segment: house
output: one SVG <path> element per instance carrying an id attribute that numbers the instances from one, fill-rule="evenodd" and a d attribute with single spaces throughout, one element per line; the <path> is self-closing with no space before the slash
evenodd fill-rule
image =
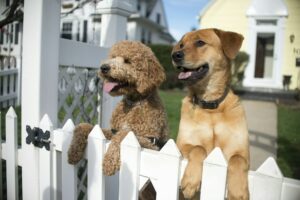
<path id="1" fill-rule="evenodd" d="M 147 44 L 171 44 L 175 41 L 171 34 L 169 33 L 167 20 L 162 0 L 132 0 L 133 8 L 133 12 L 128 19 L 127 26 L 127 40 L 137 40 Z M 88 1 L 68 0 L 64 0 L 62 4 L 61 17 L 61 36 L 64 38 L 95 44 L 100 44 L 101 30 L 101 15 L 99 12 L 99 5 L 100 1 Z"/>
<path id="2" fill-rule="evenodd" d="M 201 28 L 208 28 L 213 27 L 238 32 L 244 35 L 245 39 L 241 50 L 246 52 L 251 56 L 245 72 L 245 77 L 243 81 L 243 87 L 283 89 L 283 82 L 289 83 L 290 89 L 300 88 L 300 1 L 298 0 L 210 0 L 206 7 L 202 9 L 199 15 L 199 24 Z"/>

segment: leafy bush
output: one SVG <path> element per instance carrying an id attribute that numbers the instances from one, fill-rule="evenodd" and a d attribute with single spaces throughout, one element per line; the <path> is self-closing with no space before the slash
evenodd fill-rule
<path id="1" fill-rule="evenodd" d="M 242 86 L 242 82 L 244 78 L 244 75 L 245 69 L 247 65 L 249 60 L 249 56 L 246 52 L 240 51 L 237 55 L 235 59 L 232 61 L 232 65 L 231 67 L 232 71 L 231 84 L 233 87 L 240 86 Z"/>
<path id="2" fill-rule="evenodd" d="M 166 90 L 166 89 L 183 88 L 183 84 L 177 79 L 178 73 L 173 66 L 171 59 L 171 52 L 173 47 L 170 45 L 164 45 L 158 44 L 156 45 L 149 45 L 149 46 L 152 50 L 160 62 L 163 67 L 164 67 L 166 75 L 166 81 L 161 85 L 161 89 Z"/>

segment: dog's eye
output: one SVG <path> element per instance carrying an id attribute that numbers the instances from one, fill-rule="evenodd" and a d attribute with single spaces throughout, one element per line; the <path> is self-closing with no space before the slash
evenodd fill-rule
<path id="1" fill-rule="evenodd" d="M 203 42 L 205 41 L 199 40 L 195 42 L 195 44 L 197 47 L 201 47 L 205 45 L 207 43 Z"/>
<path id="2" fill-rule="evenodd" d="M 181 48 L 185 47 L 184 46 L 182 42 L 179 46 Z"/>
<path id="3" fill-rule="evenodd" d="M 131 63 L 129 59 L 127 58 L 125 58 L 124 61 L 124 63 L 129 64 Z"/>

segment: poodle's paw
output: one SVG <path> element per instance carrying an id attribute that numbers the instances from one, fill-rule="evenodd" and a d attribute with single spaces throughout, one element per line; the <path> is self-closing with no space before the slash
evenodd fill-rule
<path id="1" fill-rule="evenodd" d="M 76 164 L 81 160 L 82 156 L 83 155 L 80 155 L 77 151 L 72 149 L 71 147 L 68 152 L 68 163 L 74 165 Z"/>
<path id="2" fill-rule="evenodd" d="M 87 142 L 87 138 L 89 134 L 93 127 L 92 125 L 85 123 L 80 123 L 80 124 L 76 126 L 74 131 L 72 141 L 68 151 L 68 162 L 73 165 L 78 163 L 83 157 Z"/>
<path id="3" fill-rule="evenodd" d="M 183 194 L 186 199 L 191 199 L 200 189 L 200 183 L 201 181 L 199 175 L 198 177 L 192 174 L 186 173 L 185 173 L 181 182 L 181 187 Z"/>
<path id="4" fill-rule="evenodd" d="M 120 166 L 120 156 L 119 158 L 118 154 L 106 154 L 103 161 L 103 171 L 104 175 L 109 176 L 114 175 L 118 170 L 119 172 Z"/>

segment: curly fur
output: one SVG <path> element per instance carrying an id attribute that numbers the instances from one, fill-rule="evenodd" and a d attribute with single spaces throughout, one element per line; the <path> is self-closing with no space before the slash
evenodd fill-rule
<path id="1" fill-rule="evenodd" d="M 110 124 L 112 129 L 103 129 L 104 136 L 111 141 L 110 145 L 104 157 L 103 164 L 103 173 L 106 175 L 113 175 L 120 167 L 120 143 L 129 131 L 133 131 L 142 147 L 158 150 L 158 146 L 152 143 L 149 137 L 155 138 L 159 140 L 163 143 L 168 139 L 168 129 L 165 110 L 158 95 L 157 89 L 161 83 L 165 80 L 165 75 L 162 67 L 151 50 L 140 42 L 123 41 L 114 45 L 110 50 L 109 59 L 102 63 L 110 67 L 109 73 L 103 73 L 100 69 L 99 74 L 105 84 L 114 81 L 125 85 L 117 89 L 109 91 L 110 95 L 115 96 L 123 95 L 123 100 L 118 104 L 113 113 Z M 92 125 L 84 123 L 78 125 L 75 129 L 71 145 L 68 152 L 68 162 L 75 165 L 83 156 L 87 141 L 88 135 L 92 128 Z M 118 131 L 114 134 L 112 130 Z"/>

